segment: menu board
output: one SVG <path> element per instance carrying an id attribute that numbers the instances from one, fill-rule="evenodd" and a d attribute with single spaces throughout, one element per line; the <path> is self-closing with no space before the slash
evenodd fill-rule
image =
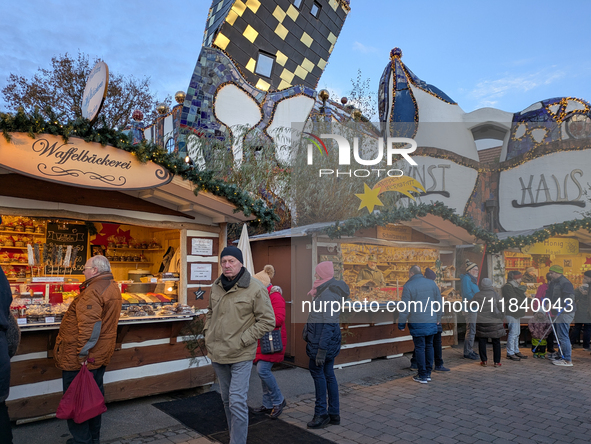
<path id="1" fill-rule="evenodd" d="M 83 274 L 84 270 L 84 266 L 88 258 L 88 252 L 87 248 L 88 238 L 88 229 L 86 225 L 78 224 L 48 223 L 47 228 L 46 251 L 43 252 L 43 256 L 45 265 L 45 275 L 52 275 L 77 274 Z M 78 249 L 76 257 L 72 267 L 64 267 L 62 266 L 66 253 L 67 247 L 72 245 L 72 256 L 77 246 Z"/>

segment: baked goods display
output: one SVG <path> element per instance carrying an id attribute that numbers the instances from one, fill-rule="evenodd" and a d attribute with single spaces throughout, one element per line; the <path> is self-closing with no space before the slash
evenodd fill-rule
<path id="1" fill-rule="evenodd" d="M 338 249 L 340 262 L 332 259 L 333 263 L 342 265 L 342 278 L 350 287 L 352 301 L 370 301 L 384 302 L 400 300 L 402 293 L 402 287 L 408 279 L 408 273 L 411 266 L 418 265 L 423 271 L 427 266 L 436 272 L 439 258 L 439 250 L 432 248 L 421 248 L 417 247 L 407 248 L 392 247 L 380 245 L 360 244 L 341 244 Z M 368 262 L 375 263 L 374 269 L 368 269 Z M 380 287 L 379 281 L 383 281 L 386 285 Z M 359 277 L 362 270 L 365 270 L 361 279 Z M 325 259 L 321 255 L 320 260 Z M 374 278 L 366 278 L 371 275 Z M 335 276 L 337 270 L 335 265 Z M 326 260 L 330 260 L 327 255 Z"/>

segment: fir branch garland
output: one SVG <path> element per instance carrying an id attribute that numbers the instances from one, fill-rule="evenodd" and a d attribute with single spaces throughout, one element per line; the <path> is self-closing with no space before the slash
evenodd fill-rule
<path id="1" fill-rule="evenodd" d="M 430 214 L 440 217 L 451 222 L 455 225 L 464 229 L 471 235 L 484 242 L 487 246 L 487 253 L 497 253 L 510 248 L 514 249 L 540 242 L 557 235 L 566 235 L 580 229 L 585 229 L 591 233 L 591 218 L 589 217 L 554 224 L 528 235 L 513 236 L 502 240 L 498 239 L 496 234 L 477 226 L 472 219 L 459 215 L 452 209 L 439 202 L 432 204 L 422 204 L 401 208 L 381 210 L 379 214 L 368 214 L 343 221 L 339 221 L 323 230 L 330 238 L 340 238 L 344 236 L 351 236 L 360 229 L 407 221 Z"/>
<path id="2" fill-rule="evenodd" d="M 63 137 L 66 144 L 70 137 L 78 137 L 87 142 L 95 142 L 105 146 L 110 145 L 133 154 L 140 162 L 145 163 L 151 161 L 167 169 L 169 172 L 193 183 L 196 187 L 194 192 L 206 191 L 218 196 L 223 197 L 236 206 L 235 212 L 243 212 L 246 217 L 253 215 L 257 218 L 248 223 L 255 227 L 259 226 L 268 231 L 272 231 L 279 218 L 272 209 L 268 208 L 263 200 L 255 198 L 249 194 L 241 190 L 235 185 L 214 178 L 214 171 L 200 170 L 189 165 L 182 159 L 168 152 L 161 147 L 151 142 L 143 141 L 133 146 L 125 133 L 107 127 L 103 117 L 102 126 L 95 129 L 87 119 L 81 118 L 63 124 L 57 115 L 50 109 L 45 109 L 43 114 L 37 109 L 31 114 L 25 113 L 21 107 L 16 114 L 0 113 L 0 129 L 6 140 L 10 141 L 10 132 L 27 133 L 31 138 L 35 138 L 37 134 L 45 133 Z"/>

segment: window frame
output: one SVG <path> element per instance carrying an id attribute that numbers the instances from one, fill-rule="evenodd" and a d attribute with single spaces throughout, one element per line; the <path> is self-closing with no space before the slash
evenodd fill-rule
<path id="1" fill-rule="evenodd" d="M 272 74 L 273 69 L 275 65 L 276 60 L 275 56 L 263 51 L 259 51 L 254 71 L 255 74 L 270 79 Z M 269 70 L 268 75 L 264 73 L 259 72 L 259 68 L 261 57 L 265 57 L 271 61 L 271 66 Z"/>

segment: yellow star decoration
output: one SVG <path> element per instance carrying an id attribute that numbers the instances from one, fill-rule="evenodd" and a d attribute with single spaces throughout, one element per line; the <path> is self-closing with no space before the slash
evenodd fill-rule
<path id="1" fill-rule="evenodd" d="M 364 192 L 361 194 L 355 194 L 361 201 L 358 211 L 365 207 L 369 208 L 368 209 L 369 213 L 373 212 L 375 206 L 383 206 L 383 204 L 378 197 L 379 192 L 380 194 L 381 188 L 377 187 L 370 189 L 368 185 L 364 183 Z"/>

